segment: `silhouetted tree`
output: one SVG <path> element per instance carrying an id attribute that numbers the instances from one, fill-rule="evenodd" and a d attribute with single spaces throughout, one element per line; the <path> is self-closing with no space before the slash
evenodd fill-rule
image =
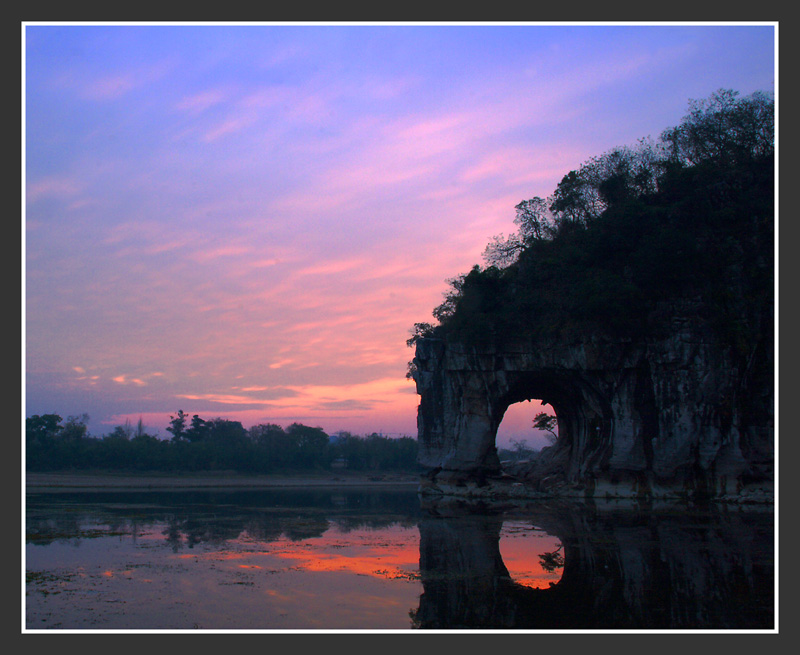
<path id="1" fill-rule="evenodd" d="M 62 417 L 56 414 L 46 414 L 44 415 L 34 415 L 26 419 L 26 442 L 29 447 L 40 447 L 52 442 L 63 429 L 61 423 Z"/>
<path id="2" fill-rule="evenodd" d="M 538 556 L 543 569 L 549 572 L 553 572 L 558 568 L 563 568 L 565 564 L 565 557 L 560 553 L 562 546 L 559 546 L 556 550 L 542 553 Z"/>
<path id="3" fill-rule="evenodd" d="M 327 466 L 329 463 L 329 456 L 328 447 L 329 439 L 327 434 L 320 427 L 311 427 L 296 423 L 292 423 L 286 430 L 287 434 L 296 440 L 298 451 L 298 464 L 305 466 Z"/>
<path id="4" fill-rule="evenodd" d="M 521 440 L 511 439 L 510 442 L 512 446 L 512 459 L 519 461 L 531 458 L 536 452 L 528 446 L 526 438 Z"/>
<path id="5" fill-rule="evenodd" d="M 670 160 L 681 165 L 693 166 L 705 161 L 714 160 L 726 166 L 771 155 L 774 151 L 774 99 L 766 93 L 757 92 L 745 98 L 738 98 L 738 92 L 728 89 L 721 89 L 707 99 L 690 101 L 690 110 L 678 126 L 665 130 L 660 137 L 668 149 Z"/>
<path id="6" fill-rule="evenodd" d="M 63 429 L 60 433 L 60 438 L 66 441 L 78 441 L 84 438 L 87 434 L 88 429 L 86 424 L 89 422 L 89 415 L 85 413 L 79 416 L 69 416 L 64 425 Z"/>
<path id="7" fill-rule="evenodd" d="M 243 427 L 242 422 L 219 418 L 215 418 L 205 422 L 203 426 L 207 432 L 209 440 L 215 442 L 232 446 L 245 443 L 247 436 L 247 430 Z"/>
<path id="8" fill-rule="evenodd" d="M 511 235 L 507 237 L 503 234 L 492 236 L 491 240 L 487 245 L 482 255 L 485 262 L 488 266 L 492 266 L 500 268 L 504 268 L 517 261 L 518 257 L 525 247 L 524 243 L 519 235 Z"/>
<path id="9" fill-rule="evenodd" d="M 248 432 L 249 439 L 258 447 L 258 451 L 261 455 L 262 467 L 272 470 L 278 468 L 291 466 L 295 464 L 298 449 L 297 436 L 288 434 L 280 425 L 268 423 L 252 426 Z"/>
<path id="10" fill-rule="evenodd" d="M 170 425 L 165 429 L 173 435 L 172 438 L 173 441 L 183 441 L 186 437 L 186 426 L 187 416 L 182 410 L 178 410 L 177 416 L 170 416 Z"/>
<path id="11" fill-rule="evenodd" d="M 533 424 L 533 429 L 546 431 L 550 433 L 549 442 L 554 443 L 557 439 L 557 434 L 553 431 L 557 426 L 557 418 L 544 412 L 540 412 L 534 417 Z"/>
<path id="12" fill-rule="evenodd" d="M 131 434 L 129 426 L 123 426 L 119 425 L 115 426 L 111 433 L 110 433 L 103 438 L 109 440 L 113 439 L 116 440 L 129 441 L 131 438 Z"/>
<path id="13" fill-rule="evenodd" d="M 190 426 L 185 433 L 186 438 L 191 442 L 196 442 L 201 441 L 208 436 L 210 427 L 205 420 L 199 417 L 200 416 L 196 414 L 192 416 Z"/>

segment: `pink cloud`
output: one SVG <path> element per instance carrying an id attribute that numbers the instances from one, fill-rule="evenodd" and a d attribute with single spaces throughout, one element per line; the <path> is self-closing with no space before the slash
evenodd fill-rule
<path id="1" fill-rule="evenodd" d="M 84 87 L 84 92 L 87 98 L 98 100 L 118 98 L 137 86 L 135 80 L 131 74 L 123 74 L 96 80 Z"/>
<path id="2" fill-rule="evenodd" d="M 322 263 L 316 263 L 293 272 L 293 277 L 316 276 L 327 276 L 354 270 L 355 269 L 360 269 L 370 263 L 367 258 L 359 256 L 344 260 L 340 259 Z"/>
<path id="3" fill-rule="evenodd" d="M 196 251 L 189 256 L 190 259 L 199 263 L 206 263 L 212 260 L 227 257 L 234 257 L 249 253 L 251 249 L 243 246 L 229 245 L 223 245 L 206 250 Z"/>
<path id="4" fill-rule="evenodd" d="M 139 378 L 129 378 L 124 374 L 113 377 L 112 380 L 117 383 L 123 385 L 132 384 L 136 386 L 145 386 L 147 382 L 145 382 Z"/>
<path id="5" fill-rule="evenodd" d="M 77 87 L 80 93 L 84 98 L 96 101 L 113 100 L 121 97 L 140 87 L 145 86 L 165 76 L 172 68 L 172 63 L 168 61 L 159 61 L 149 65 L 131 69 L 112 75 L 96 78 L 89 78 L 78 80 L 69 76 L 62 77 L 60 81 L 69 85 Z"/>
<path id="6" fill-rule="evenodd" d="M 77 195 L 80 191 L 79 185 L 75 179 L 66 177 L 50 176 L 28 184 L 26 191 L 26 199 L 28 203 L 34 203 L 43 198 L 53 197 L 60 198 L 71 197 Z"/>
<path id="7" fill-rule="evenodd" d="M 248 396 L 229 394 L 180 394 L 175 397 L 190 400 L 205 401 L 227 405 L 256 404 L 271 405 L 270 401 L 262 400 Z"/>
<path id="8" fill-rule="evenodd" d="M 215 105 L 219 104 L 225 101 L 228 97 L 226 93 L 218 89 L 208 90 L 187 97 L 180 101 L 176 106 L 177 110 L 188 111 L 194 113 L 200 113 Z"/>
<path id="9" fill-rule="evenodd" d="M 283 87 L 271 86 L 258 89 L 244 97 L 240 102 L 240 106 L 249 110 L 259 110 L 268 109 L 287 102 L 291 99 L 292 95 L 290 89 Z"/>
<path id="10" fill-rule="evenodd" d="M 248 127 L 255 121 L 255 117 L 250 115 L 242 115 L 229 118 L 203 134 L 203 140 L 207 142 L 212 142 L 222 137 L 242 130 Z"/>
<path id="11" fill-rule="evenodd" d="M 396 132 L 396 139 L 400 142 L 415 144 L 423 143 L 428 144 L 434 141 L 438 141 L 444 134 L 451 135 L 463 128 L 471 122 L 470 117 L 462 113 L 453 113 L 430 119 L 408 121 L 406 126 Z"/>
<path id="12" fill-rule="evenodd" d="M 306 123 L 320 123 L 325 121 L 329 116 L 331 112 L 329 101 L 320 94 L 306 94 L 296 99 L 292 105 L 288 113 L 289 118 L 298 121 Z"/>

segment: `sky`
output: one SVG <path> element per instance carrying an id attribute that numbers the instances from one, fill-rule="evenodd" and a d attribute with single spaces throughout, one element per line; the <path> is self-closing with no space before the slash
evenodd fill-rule
<path id="1" fill-rule="evenodd" d="M 243 425 L 300 423 L 335 432 L 416 436 L 417 394 L 405 371 L 414 353 L 405 343 L 415 322 L 431 322 L 451 279 L 484 262 L 481 253 L 494 235 L 514 233 L 515 205 L 524 199 L 550 196 L 563 176 L 590 158 L 678 125 L 690 102 L 727 87 L 742 94 L 776 91 L 776 24 L 748 24 L 105 24 L 23 24 L 23 410 L 26 416 L 56 412 L 64 418 L 89 414 L 89 433 L 98 437 L 129 421 L 167 438 L 168 418 L 182 408 L 188 415 L 241 421 Z M 535 401 L 509 409 L 497 442 L 544 442 L 530 422 L 540 407 Z"/>

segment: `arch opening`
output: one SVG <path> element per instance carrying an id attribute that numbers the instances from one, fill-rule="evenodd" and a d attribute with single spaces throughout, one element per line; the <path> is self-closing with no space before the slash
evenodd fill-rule
<path id="1" fill-rule="evenodd" d="M 601 391 L 580 375 L 559 376 L 546 372 L 520 373 L 508 387 L 503 397 L 497 399 L 495 443 L 501 463 L 501 471 L 516 467 L 517 462 L 536 459 L 543 448 L 551 446 L 560 454 L 557 460 L 562 463 L 557 467 L 567 480 L 576 479 L 591 462 L 604 459 L 611 442 L 614 421 L 610 403 Z M 536 417 L 541 414 L 547 414 L 536 426 Z M 549 417 L 553 417 L 555 425 L 550 424 Z M 528 443 L 535 447 L 526 448 Z"/>
<path id="2" fill-rule="evenodd" d="M 501 463 L 505 461 L 519 461 L 529 459 L 545 447 L 554 445 L 558 438 L 557 414 L 552 406 L 544 403 L 541 399 L 532 398 L 528 400 L 513 403 L 506 408 L 496 434 L 495 443 Z M 536 417 L 543 414 L 552 419 L 548 424 L 549 430 L 535 427 Z"/>

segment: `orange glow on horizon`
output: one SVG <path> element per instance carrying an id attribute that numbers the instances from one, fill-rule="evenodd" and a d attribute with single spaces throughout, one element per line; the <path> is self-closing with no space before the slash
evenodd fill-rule
<path id="1" fill-rule="evenodd" d="M 406 379 L 383 378 L 363 383 L 335 385 L 320 385 L 288 386 L 272 390 L 284 392 L 284 397 L 269 398 L 270 388 L 255 387 L 251 396 L 246 393 L 216 394 L 181 394 L 177 402 L 188 415 L 197 414 L 205 418 L 216 417 L 240 421 L 245 428 L 264 423 L 289 424 L 295 422 L 321 427 L 330 433 L 345 430 L 358 434 L 377 432 L 401 433 L 416 437 L 416 416 L 419 399 L 412 381 Z M 156 415 L 159 427 L 168 423 L 168 415 Z M 137 421 L 139 415 L 121 416 L 116 418 Z M 261 405 L 260 408 L 236 409 L 244 405 Z M 150 414 L 146 421 L 152 421 L 154 417 Z M 259 399 L 259 392 L 265 392 Z M 239 387 L 238 392 L 246 391 Z"/>

